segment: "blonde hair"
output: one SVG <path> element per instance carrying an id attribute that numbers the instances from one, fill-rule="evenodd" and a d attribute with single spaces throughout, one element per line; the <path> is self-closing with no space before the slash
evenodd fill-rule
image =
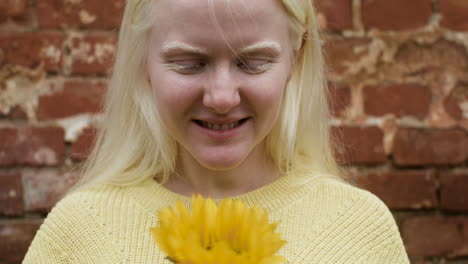
<path id="1" fill-rule="evenodd" d="M 165 183 L 174 171 L 177 153 L 177 145 L 162 127 L 150 84 L 147 80 L 145 67 L 147 54 L 148 32 L 155 19 L 154 0 L 127 0 L 120 33 L 115 65 L 104 107 L 104 117 L 98 128 L 97 140 L 84 168 L 83 175 L 72 190 L 100 183 L 108 183 L 122 185 L 136 184 L 150 177 L 156 177 L 161 183 Z M 333 157 L 330 145 L 329 120 L 326 83 L 324 75 L 324 65 L 318 28 L 313 6 L 310 0 L 281 0 L 283 5 L 290 18 L 289 23 L 292 45 L 298 54 L 291 78 L 285 90 L 281 113 L 276 123 L 266 139 L 268 153 L 282 173 L 298 170 L 335 175 L 339 175 L 339 169 Z"/>

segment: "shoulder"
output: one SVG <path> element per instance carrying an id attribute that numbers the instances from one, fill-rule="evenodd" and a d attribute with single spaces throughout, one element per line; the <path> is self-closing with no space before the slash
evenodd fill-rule
<path id="1" fill-rule="evenodd" d="M 404 247 L 395 221 L 392 214 L 386 205 L 377 197 L 373 194 L 329 175 L 311 174 L 299 174 L 294 183 L 299 188 L 301 194 L 295 202 L 275 212 L 274 219 L 278 219 L 282 223 L 279 230 L 284 236 L 288 243 L 284 251 L 288 257 L 294 258 L 293 252 L 301 252 L 302 259 L 309 261 L 304 263 L 408 263 Z"/>
<path id="2" fill-rule="evenodd" d="M 318 181 L 317 186 L 318 193 L 321 194 L 323 200 L 327 202 L 326 206 L 330 208 L 334 208 L 333 217 L 329 217 L 324 226 L 324 234 L 339 238 L 344 243 L 350 246 L 350 252 L 356 251 L 356 256 L 365 263 L 395 263 L 408 263 L 407 257 L 398 227 L 392 213 L 389 209 L 378 197 L 366 190 L 361 189 L 350 184 L 329 178 Z M 366 248 L 366 252 L 359 251 Z"/>
<path id="3" fill-rule="evenodd" d="M 328 177 L 323 177 L 317 181 L 314 187 L 316 194 L 323 196 L 329 199 L 332 199 L 334 203 L 352 207 L 357 208 L 361 208 L 365 209 L 371 213 L 374 211 L 381 213 L 387 213 L 387 215 L 391 215 L 390 211 L 380 198 L 368 191 L 355 186 L 351 184 L 334 178 Z"/>
<path id="4" fill-rule="evenodd" d="M 74 237 L 78 236 L 79 230 L 81 227 L 91 228 L 98 223 L 97 219 L 101 216 L 100 212 L 102 207 L 107 207 L 111 204 L 110 202 L 115 196 L 119 196 L 119 189 L 111 186 L 103 185 L 94 188 L 76 191 L 67 195 L 56 204 L 49 213 L 41 226 L 39 230 L 38 235 L 44 234 L 48 237 L 54 237 L 56 241 L 62 237 L 69 238 L 70 233 L 75 232 Z"/>
<path id="5" fill-rule="evenodd" d="M 294 208 L 296 214 L 300 214 L 303 220 L 310 226 L 319 232 L 324 231 L 324 232 L 341 230 L 340 236 L 344 235 L 346 239 L 350 239 L 362 236 L 363 240 L 373 237 L 381 237 L 382 233 L 392 234 L 392 236 L 399 236 L 399 230 L 393 215 L 389 209 L 378 197 L 366 190 L 364 190 L 331 176 L 324 175 L 316 178 L 316 179 L 307 183 L 307 195 L 300 200 Z"/>
<path id="6" fill-rule="evenodd" d="M 105 210 L 112 210 L 113 205 L 117 202 L 121 202 L 122 192 L 119 188 L 104 185 L 95 188 L 77 191 L 68 195 L 58 202 L 48 215 L 39 229 L 26 255 L 24 263 L 91 263 L 89 258 L 98 256 L 103 254 L 99 249 L 115 253 L 108 257 L 116 260 L 121 258 L 119 251 L 114 245 L 108 243 L 114 239 L 110 233 L 108 221 L 112 215 Z M 92 252 L 94 253 L 86 257 L 81 252 Z"/>

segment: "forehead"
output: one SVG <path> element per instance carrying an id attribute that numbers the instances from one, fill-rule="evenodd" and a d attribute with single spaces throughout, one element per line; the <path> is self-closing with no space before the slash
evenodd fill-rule
<path id="1" fill-rule="evenodd" d="M 155 31 L 160 38 L 188 38 L 192 40 L 205 38 L 208 36 L 221 35 L 222 38 L 230 43 L 235 43 L 239 41 L 244 42 L 254 39 L 269 38 L 283 38 L 287 33 L 287 17 L 286 13 L 278 0 L 256 0 L 252 1 L 248 0 L 158 0 L 156 3 L 156 18 L 154 27 Z"/>

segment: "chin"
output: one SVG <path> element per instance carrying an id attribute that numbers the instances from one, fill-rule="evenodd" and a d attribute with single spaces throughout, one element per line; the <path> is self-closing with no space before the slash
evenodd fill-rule
<path id="1" fill-rule="evenodd" d="M 233 169 L 239 167 L 243 162 L 248 155 L 243 155 L 239 153 L 234 153 L 226 151 L 222 153 L 209 153 L 207 156 L 201 155 L 195 158 L 200 165 L 210 170 L 221 171 Z"/>
<path id="2" fill-rule="evenodd" d="M 239 160 L 229 159 L 230 160 L 223 159 L 219 159 L 219 158 L 215 160 L 209 159 L 197 160 L 199 161 L 200 165 L 210 170 L 217 171 L 224 171 L 233 169 L 239 167 L 243 160 Z"/>

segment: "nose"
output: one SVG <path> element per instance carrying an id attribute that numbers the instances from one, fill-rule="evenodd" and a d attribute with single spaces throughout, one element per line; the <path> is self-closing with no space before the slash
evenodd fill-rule
<path id="1" fill-rule="evenodd" d="M 240 102 L 239 87 L 239 82 L 233 76 L 233 74 L 230 70 L 228 65 L 218 65 L 218 67 L 213 68 L 209 76 L 205 89 L 203 97 L 203 104 L 207 107 L 218 113 L 223 114 L 228 113 L 232 109 L 237 106 Z"/>

